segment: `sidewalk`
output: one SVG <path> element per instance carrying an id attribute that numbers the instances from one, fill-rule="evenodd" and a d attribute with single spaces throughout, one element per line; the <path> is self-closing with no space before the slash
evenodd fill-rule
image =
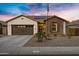
<path id="1" fill-rule="evenodd" d="M 8 47 L 10 48 L 0 48 L 0 55 L 79 55 L 79 47 L 14 47 L 16 48 L 12 47 Z"/>

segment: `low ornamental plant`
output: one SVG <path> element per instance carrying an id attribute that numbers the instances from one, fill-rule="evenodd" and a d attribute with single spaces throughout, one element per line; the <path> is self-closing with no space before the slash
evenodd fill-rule
<path id="1" fill-rule="evenodd" d="M 36 35 L 38 42 L 43 42 L 43 39 L 44 35 L 43 37 L 44 33 L 41 31 L 39 31 Z"/>
<path id="2" fill-rule="evenodd" d="M 72 35 L 72 33 L 70 29 L 69 28 L 68 34 L 68 38 L 71 39 Z"/>

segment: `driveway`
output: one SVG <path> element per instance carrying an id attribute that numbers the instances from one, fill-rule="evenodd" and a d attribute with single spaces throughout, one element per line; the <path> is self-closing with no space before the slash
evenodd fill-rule
<path id="1" fill-rule="evenodd" d="M 17 35 L 15 36 L 8 36 L 0 38 L 0 48 L 7 47 L 21 47 L 30 40 L 33 36 L 31 35 Z"/>

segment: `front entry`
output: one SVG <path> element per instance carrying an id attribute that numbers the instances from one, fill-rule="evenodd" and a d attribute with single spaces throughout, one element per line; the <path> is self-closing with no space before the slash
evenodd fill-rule
<path id="1" fill-rule="evenodd" d="M 33 25 L 12 25 L 12 35 L 33 35 Z"/>

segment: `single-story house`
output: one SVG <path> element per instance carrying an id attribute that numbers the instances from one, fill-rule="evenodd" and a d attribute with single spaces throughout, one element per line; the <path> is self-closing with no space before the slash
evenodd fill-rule
<path id="1" fill-rule="evenodd" d="M 21 15 L 17 16 L 5 22 L 4 26 L 2 26 L 2 22 L 0 25 L 1 29 L 0 27 L 1 33 L 2 35 L 4 33 L 4 35 L 32 35 L 36 34 L 39 30 L 43 30 L 47 35 L 54 35 L 52 34 L 63 35 L 61 34 L 66 35 L 67 29 L 67 25 L 69 22 L 62 18 L 54 15 L 55 16 L 30 16 Z M 2 29 L 3 28 L 5 29 Z M 3 33 L 2 32 L 3 30 Z"/>
<path id="2" fill-rule="evenodd" d="M 75 36 L 79 36 L 79 20 L 75 20 L 77 21 L 74 21 L 68 24 L 67 27 L 68 27 L 71 34 L 71 35 Z"/>
<path id="3" fill-rule="evenodd" d="M 0 21 L 0 36 L 2 33 L 2 29 L 3 31 L 2 27 L 3 23 L 4 22 Z"/>
<path id="4" fill-rule="evenodd" d="M 6 35 L 6 22 L 0 21 L 0 35 Z"/>

